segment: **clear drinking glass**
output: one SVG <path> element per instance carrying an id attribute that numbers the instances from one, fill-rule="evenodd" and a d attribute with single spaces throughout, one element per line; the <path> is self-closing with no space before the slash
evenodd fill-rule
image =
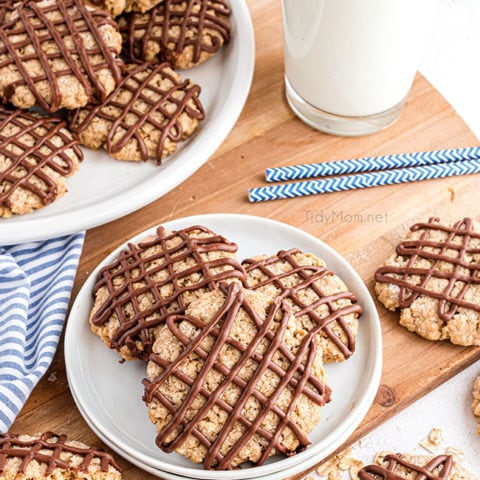
<path id="1" fill-rule="evenodd" d="M 432 10 L 432 0 L 283 0 L 283 15 L 285 50 L 285 74 L 286 94 L 289 105 L 299 118 L 312 127 L 331 134 L 353 136 L 368 134 L 387 127 L 399 117 L 415 75 L 427 25 L 432 21 L 427 16 Z"/>

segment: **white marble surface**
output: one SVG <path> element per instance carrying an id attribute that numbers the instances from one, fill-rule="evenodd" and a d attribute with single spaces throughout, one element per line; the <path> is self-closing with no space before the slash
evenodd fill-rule
<path id="1" fill-rule="evenodd" d="M 355 457 L 370 463 L 377 452 L 383 450 L 423 454 L 429 454 L 419 443 L 427 437 L 433 427 L 442 428 L 445 438 L 442 448 L 452 446 L 462 449 L 465 453 L 465 465 L 480 478 L 480 436 L 476 434 L 476 423 L 471 413 L 471 389 L 474 378 L 480 374 L 480 363 L 473 365 L 400 413 L 365 437 L 355 445 Z M 450 103 L 480 140 L 480 0 L 438 0 L 438 10 L 430 38 L 430 43 L 427 47 L 419 69 Z M 313 473 L 312 478 L 321 478 Z"/>
<path id="2" fill-rule="evenodd" d="M 439 453 L 443 453 L 447 447 L 453 447 L 461 449 L 465 454 L 464 466 L 468 468 L 473 472 L 480 476 L 480 437 L 476 432 L 477 424 L 471 413 L 472 384 L 476 376 L 480 375 L 480 364 L 476 364 L 465 370 L 441 386 L 406 409 L 365 437 L 355 447 L 355 457 L 369 464 L 377 452 L 383 450 L 408 453 L 423 454 L 430 454 L 419 443 L 430 435 L 431 428 L 440 428 L 444 436 L 444 442 L 440 445 Z"/>
<path id="3" fill-rule="evenodd" d="M 429 35 L 430 43 L 426 47 L 420 67 L 420 70 L 451 104 L 470 127 L 479 139 L 480 137 L 480 5 L 480 0 L 436 0 L 438 4 L 438 10 L 434 16 L 436 20 L 433 24 Z"/>

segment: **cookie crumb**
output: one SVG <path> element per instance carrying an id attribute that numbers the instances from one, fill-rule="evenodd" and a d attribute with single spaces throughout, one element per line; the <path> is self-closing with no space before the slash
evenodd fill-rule
<path id="1" fill-rule="evenodd" d="M 336 468 L 338 464 L 338 460 L 337 456 L 334 456 L 326 462 L 321 465 L 316 469 L 316 473 L 320 476 L 325 476 L 329 475 L 330 471 L 331 471 Z"/>
<path id="2" fill-rule="evenodd" d="M 353 455 L 353 447 L 348 447 L 317 468 L 316 473 L 320 476 L 328 476 L 328 480 L 336 480 L 342 478 L 342 471 L 346 471 L 349 470 L 350 476 L 353 480 L 357 480 L 357 473 L 363 465 L 363 462 L 354 458 Z"/>
<path id="3" fill-rule="evenodd" d="M 394 452 L 392 451 L 384 451 L 377 453 L 374 459 L 374 463 L 380 465 L 382 465 L 384 461 L 384 458 L 388 455 L 394 454 Z"/>
<path id="4" fill-rule="evenodd" d="M 354 459 L 352 456 L 353 450 L 351 447 L 349 447 L 338 455 L 339 459 L 338 464 L 339 469 L 344 471 L 349 469 L 351 464 Z"/>
<path id="5" fill-rule="evenodd" d="M 328 476 L 328 480 L 342 480 L 342 475 L 341 470 L 337 469 L 339 468 L 335 468 L 329 472 Z"/>
<path id="6" fill-rule="evenodd" d="M 351 465 L 349 469 L 349 473 L 351 478 L 351 480 L 358 480 L 358 472 L 363 468 L 364 464 L 361 460 L 355 459 L 353 459 Z"/>
<path id="7" fill-rule="evenodd" d="M 450 194 L 450 202 L 452 202 L 453 204 L 455 197 L 455 191 L 453 187 L 450 187 L 447 189 Z"/>
<path id="8" fill-rule="evenodd" d="M 442 430 L 438 428 L 433 428 L 427 438 L 420 442 L 421 446 L 431 453 L 436 453 L 438 450 L 440 445 L 444 440 L 444 436 Z"/>
<path id="9" fill-rule="evenodd" d="M 449 446 L 445 451 L 446 456 L 447 455 L 451 455 L 453 458 L 455 463 L 460 464 L 458 463 L 463 463 L 464 459 L 464 451 L 456 447 Z"/>
<path id="10" fill-rule="evenodd" d="M 51 382 L 53 383 L 57 381 L 58 379 L 57 374 L 56 372 L 52 372 L 49 376 L 47 380 L 49 381 L 47 382 Z"/>

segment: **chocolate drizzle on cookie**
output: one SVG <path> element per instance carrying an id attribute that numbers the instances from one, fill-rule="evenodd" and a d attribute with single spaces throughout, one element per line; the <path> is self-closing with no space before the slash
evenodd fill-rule
<path id="1" fill-rule="evenodd" d="M 40 199 L 43 204 L 47 205 L 57 198 L 57 185 L 47 170 L 52 171 L 63 176 L 69 176 L 74 172 L 75 166 L 72 156 L 82 160 L 83 156 L 78 141 L 65 129 L 66 123 L 55 117 L 44 117 L 20 110 L 11 111 L 0 106 L 0 155 L 4 157 L 5 167 L 0 170 L 0 205 L 10 208 L 12 195 L 20 188 L 30 192 Z M 14 131 L 10 133 L 5 133 L 6 129 Z"/>
<path id="2" fill-rule="evenodd" d="M 424 467 L 421 467 L 408 462 L 399 455 L 387 455 L 384 460 L 387 466 L 371 465 L 362 468 L 358 473 L 359 480 L 403 480 L 406 478 L 411 478 L 411 480 L 448 480 L 453 467 L 453 458 L 449 455 L 441 455 L 434 458 Z M 405 473 L 400 473 L 400 469 L 407 472 Z"/>
<path id="3" fill-rule="evenodd" d="M 87 472 L 89 467 L 94 460 L 98 460 L 102 472 L 108 472 L 110 466 L 117 470 L 122 471 L 116 463 L 112 456 L 101 450 L 90 447 L 81 447 L 66 443 L 67 439 L 65 435 L 58 435 L 51 432 L 47 432 L 38 437 L 27 440 L 19 438 L 20 436 L 8 433 L 4 434 L 0 434 L 0 473 L 4 472 L 9 460 L 15 458 L 19 458 L 22 460 L 17 473 L 21 474 L 25 473 L 30 463 L 35 461 L 42 465 L 46 465 L 46 475 L 51 475 L 56 468 L 73 471 Z M 83 457 L 82 461 L 73 465 L 67 460 L 61 457 L 65 452 L 77 456 Z"/>
<path id="4" fill-rule="evenodd" d="M 119 83 L 122 75 L 123 63 L 117 56 L 115 51 L 107 46 L 101 32 L 101 28 L 108 25 L 116 29 L 117 25 L 105 11 L 88 8 L 82 0 L 42 1 L 28 0 L 21 3 L 16 12 L 16 18 L 0 28 L 0 70 L 6 68 L 18 70 L 21 78 L 8 86 L 3 93 L 3 98 L 6 103 L 18 87 L 23 86 L 28 88 L 41 108 L 49 112 L 56 112 L 62 105 L 62 94 L 60 82 L 65 82 L 62 77 L 74 77 L 81 85 L 90 101 L 104 101 L 107 95 L 104 84 L 99 80 L 99 71 L 107 69 L 111 72 L 115 83 Z M 50 90 L 49 98 L 45 98 L 39 90 L 39 84 L 47 82 Z M 28 65 L 38 64 L 39 73 L 32 76 L 28 70 Z M 84 37 L 88 34 L 94 39 L 88 43 Z M 70 46 L 66 44 L 65 38 L 71 39 Z"/>
<path id="5" fill-rule="evenodd" d="M 399 304 L 401 308 L 408 308 L 421 295 L 438 299 L 438 315 L 441 320 L 448 321 L 454 317 L 459 307 L 465 308 L 480 312 L 480 304 L 466 300 L 468 292 L 472 285 L 480 285 L 480 233 L 474 231 L 471 218 L 456 222 L 452 227 L 441 225 L 439 218 L 430 218 L 427 223 L 417 223 L 410 228 L 412 232 L 421 232 L 420 238 L 416 240 L 407 240 L 400 243 L 396 248 L 396 254 L 408 260 L 405 266 L 384 266 L 378 269 L 375 275 L 375 281 L 382 283 L 389 283 L 400 287 L 399 298 Z M 446 286 L 440 291 L 435 291 L 427 284 L 434 280 L 442 280 Z M 440 241 L 430 239 L 431 232 L 443 232 L 446 238 Z M 477 241 L 477 245 L 472 245 L 473 238 Z M 473 256 L 478 256 L 476 261 Z"/>
<path id="6" fill-rule="evenodd" d="M 228 42 L 230 38 L 230 27 L 228 19 L 232 11 L 225 0 L 165 0 L 144 14 L 135 13 L 126 17 L 126 26 L 121 28 L 125 45 L 124 52 L 131 59 L 150 60 L 147 53 L 152 44 L 160 46 L 156 59 L 159 62 L 168 61 L 173 67 L 177 67 L 176 60 L 188 47 L 192 49 L 192 63 L 196 65 L 201 59 L 202 53 L 212 54 L 218 51 L 224 43 Z"/>
<path id="7" fill-rule="evenodd" d="M 184 313 L 187 306 L 183 298 L 183 293 L 200 289 L 213 290 L 218 289 L 218 282 L 233 279 L 245 280 L 244 270 L 234 258 L 226 257 L 209 260 L 205 257 L 212 252 L 236 253 L 237 245 L 201 226 L 194 226 L 168 234 L 163 227 L 158 227 L 155 238 L 142 242 L 137 245 L 129 244 L 128 249 L 121 252 L 117 260 L 100 271 L 94 290 L 94 295 L 102 286 L 108 293 L 103 303 L 91 318 L 91 322 L 97 326 L 105 325 L 113 315 L 119 323 L 119 327 L 111 343 L 111 348 L 118 349 L 126 345 L 134 356 L 145 357 L 151 349 L 150 329 L 164 322 L 169 314 Z M 181 271 L 175 271 L 175 264 L 189 261 L 188 267 Z M 150 297 L 148 309 L 141 305 L 141 297 Z M 161 293 L 162 289 L 170 292 L 167 296 Z"/>
<path id="8" fill-rule="evenodd" d="M 0 25 L 2 25 L 9 20 L 10 15 L 16 8 L 13 1 L 11 0 L 0 0 Z"/>
<path id="9" fill-rule="evenodd" d="M 285 429 L 291 430 L 299 441 L 298 451 L 305 449 L 310 443 L 306 435 L 291 418 L 300 395 L 304 395 L 321 407 L 330 400 L 330 389 L 311 373 L 312 367 L 318 348 L 317 330 L 312 330 L 304 336 L 294 355 L 284 342 L 284 336 L 291 317 L 290 309 L 279 296 L 271 307 L 265 320 L 261 318 L 250 303 L 240 284 L 235 282 L 228 285 L 224 284 L 220 286 L 226 297 L 224 303 L 214 314 L 213 319 L 206 324 L 192 316 L 170 316 L 165 323 L 173 335 L 185 348 L 174 361 L 168 362 L 155 353 L 151 353 L 150 360 L 162 368 L 162 373 L 152 380 L 144 379 L 145 400 L 148 404 L 154 400 L 163 405 L 170 413 L 170 419 L 157 435 L 157 445 L 166 452 L 171 452 L 183 444 L 189 435 L 193 435 L 207 450 L 204 462 L 205 468 L 230 469 L 234 460 L 255 434 L 265 441 L 262 454 L 257 463 L 262 464 L 274 450 L 288 455 L 292 454 L 282 445 L 280 436 Z M 257 331 L 251 343 L 245 344 L 229 335 L 241 307 L 256 325 Z M 200 430 L 199 425 L 215 405 L 227 413 L 227 419 L 215 439 L 209 440 Z M 161 386 L 172 378 L 177 378 L 189 388 L 179 408 L 173 405 L 162 392 Z M 256 388 L 267 369 L 278 375 L 279 381 L 267 398 Z M 181 369 L 182 361 L 191 356 L 199 357 L 204 361 L 201 369 L 193 379 Z M 219 360 L 219 353 L 228 347 L 240 353 L 240 357 L 230 368 Z M 251 396 L 262 406 L 254 420 L 249 420 L 243 409 Z M 234 405 L 230 405 L 221 396 L 232 383 L 242 391 Z M 207 375 L 212 368 L 224 377 L 220 384 L 211 391 L 205 381 Z M 243 432 L 226 453 L 220 453 L 227 439 L 239 423 Z M 198 334 L 192 339 L 183 334 L 178 325 L 182 320 L 194 326 Z M 264 428 L 263 423 L 268 415 L 272 414 L 279 419 L 274 431 Z M 292 393 L 289 403 L 282 408 L 276 403 L 286 388 Z M 239 374 L 247 363 L 255 362 L 256 367 L 249 379 Z M 285 360 L 281 365 L 272 360 L 278 351 Z M 204 400 L 203 404 L 192 411 L 191 407 L 200 397 Z M 214 340 L 210 348 L 205 348 L 206 337 Z M 264 341 L 267 345 L 262 353 L 257 349 Z M 171 439 L 175 432 L 177 437 Z"/>
<path id="10" fill-rule="evenodd" d="M 159 165 L 166 141 L 177 143 L 185 138 L 181 117 L 186 114 L 190 119 L 203 120 L 204 111 L 198 97 L 200 93 L 200 86 L 190 84 L 189 80 L 181 81 L 166 63 L 154 66 L 144 63 L 130 69 L 118 87 L 103 104 L 78 110 L 73 117 L 71 123 L 71 128 L 79 134 L 85 131 L 94 119 L 99 119 L 109 123 L 107 140 L 104 146 L 109 155 L 115 155 L 132 141 L 140 150 L 142 159 L 146 161 L 150 156 L 145 138 L 151 129 L 159 134 L 155 157 Z M 161 80 L 167 80 L 168 87 L 161 87 Z M 128 100 L 122 100 L 126 93 Z M 88 112 L 85 116 L 81 116 L 84 112 Z"/>
<path id="11" fill-rule="evenodd" d="M 351 314 L 361 315 L 362 307 L 358 304 L 355 295 L 350 292 L 338 292 L 328 295 L 323 292 L 322 288 L 317 282 L 334 273 L 322 266 L 302 265 L 296 261 L 295 255 L 303 253 L 298 249 L 291 249 L 287 251 L 280 251 L 277 255 L 259 260 L 246 260 L 241 263 L 248 274 L 258 269 L 266 279 L 257 284 L 249 285 L 250 289 L 255 290 L 270 284 L 274 285 L 284 297 L 290 299 L 296 307 L 293 312 L 295 317 L 309 316 L 312 321 L 347 359 L 355 352 L 355 337 L 344 317 Z M 305 304 L 301 299 L 299 293 L 310 288 L 319 299 L 310 304 Z M 287 262 L 292 269 L 277 275 L 270 267 L 279 262 Z M 284 280 L 292 276 L 300 277 L 295 287 L 288 287 Z M 345 337 L 344 341 L 331 329 L 335 323 L 339 326 Z M 317 310 L 326 306 L 328 310 L 328 316 L 321 315 Z M 352 302 L 345 305 L 345 301 Z"/>

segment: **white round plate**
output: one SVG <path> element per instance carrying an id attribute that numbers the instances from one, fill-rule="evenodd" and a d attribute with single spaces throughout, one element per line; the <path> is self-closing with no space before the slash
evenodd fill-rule
<path id="1" fill-rule="evenodd" d="M 255 43 L 252 23 L 245 0 L 229 0 L 232 7 L 232 30 L 231 41 L 214 57 L 198 67 L 180 72 L 181 78 L 190 78 L 202 87 L 200 98 L 206 110 L 206 118 L 197 132 L 191 139 L 179 145 L 177 152 L 164 160 L 159 167 L 151 159 L 147 162 L 123 162 L 112 159 L 105 152 L 84 149 L 85 158 L 76 174 L 67 180 L 69 190 L 62 198 L 45 208 L 30 214 L 14 216 L 8 219 L 0 219 L 0 245 L 40 240 L 79 231 L 106 223 L 138 209 L 162 196 L 177 186 L 190 176 L 211 156 L 224 140 L 234 125 L 246 101 L 252 80 L 255 58 Z"/>
<path id="2" fill-rule="evenodd" d="M 175 453 L 167 455 L 155 446 L 155 429 L 148 419 L 147 409 L 142 400 L 143 388 L 140 381 L 145 377 L 145 365 L 140 361 L 120 363 L 117 353 L 108 349 L 89 329 L 88 317 L 92 306 L 92 291 L 99 270 L 114 260 L 125 245 L 112 252 L 91 274 L 77 296 L 68 319 L 65 338 L 65 361 L 70 388 L 80 411 L 94 431 L 113 449 L 135 459 L 137 464 L 189 478 L 226 480 L 268 477 L 281 470 L 305 469 L 326 457 L 344 442 L 363 419 L 373 401 L 380 382 L 382 356 L 380 323 L 374 303 L 365 285 L 357 273 L 338 253 L 315 237 L 289 225 L 260 217 L 232 214 L 211 214 L 179 219 L 164 224 L 168 231 L 195 225 L 203 225 L 223 235 L 239 245 L 238 258 L 243 259 L 260 254 L 273 254 L 282 249 L 297 247 L 304 251 L 313 253 L 324 259 L 329 267 L 345 282 L 350 290 L 356 294 L 365 311 L 361 316 L 356 352 L 347 362 L 326 365 L 327 378 L 332 390 L 332 401 L 324 408 L 321 421 L 309 436 L 312 443 L 305 451 L 289 458 L 277 457 L 270 459 L 262 466 L 248 467 L 233 471 L 208 471 Z M 128 240 L 135 243 L 156 230 L 152 229 Z"/>
<path id="3" fill-rule="evenodd" d="M 198 477 L 186 477 L 156 469 L 143 463 L 117 446 L 113 448 L 116 453 L 137 467 L 163 480 L 194 480 Z M 298 464 L 285 469 L 280 472 L 276 472 L 262 476 L 256 476 L 254 480 L 280 480 L 279 474 L 283 480 L 307 470 L 320 461 L 316 458 L 308 457 Z M 95 428 L 91 423 L 85 413 L 81 411 L 83 416 L 101 440 L 105 443 L 107 443 L 107 439 L 99 432 Z M 217 478 L 214 474 L 212 478 Z"/>

